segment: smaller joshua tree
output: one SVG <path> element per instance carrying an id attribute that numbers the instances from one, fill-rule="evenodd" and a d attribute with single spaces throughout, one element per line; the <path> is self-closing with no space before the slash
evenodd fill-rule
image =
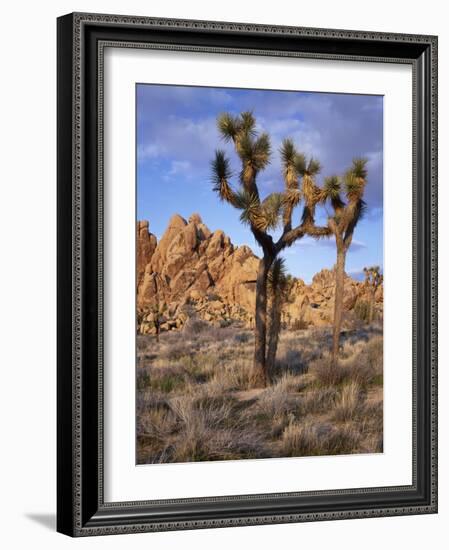
<path id="1" fill-rule="evenodd" d="M 377 290 L 383 282 L 383 276 L 381 273 L 379 266 L 374 266 L 363 269 L 365 276 L 365 283 L 369 290 L 370 296 L 369 302 L 368 319 L 368 323 L 371 324 L 374 318 L 374 313 L 375 299 Z"/>
<path id="2" fill-rule="evenodd" d="M 159 340 L 160 330 L 161 326 L 165 320 L 164 314 L 167 308 L 166 303 L 157 303 L 151 308 L 152 318 L 152 322 L 155 329 L 156 339 L 159 344 Z"/>
<path id="3" fill-rule="evenodd" d="M 268 342 L 266 364 L 268 377 L 271 376 L 274 370 L 278 344 L 281 327 L 281 317 L 283 305 L 287 298 L 289 279 L 286 273 L 284 258 L 277 258 L 274 262 L 270 270 L 268 277 L 268 285 L 271 299 L 270 322 L 268 332 Z"/>
<path id="4" fill-rule="evenodd" d="M 351 244 L 355 228 L 362 217 L 366 207 L 363 197 L 367 178 L 366 159 L 357 158 L 353 160 L 351 168 L 346 172 L 343 179 L 346 202 L 342 197 L 342 184 L 340 178 L 336 176 L 332 176 L 325 179 L 323 193 L 330 202 L 334 212 L 328 219 L 328 226 L 335 237 L 337 252 L 337 259 L 335 269 L 335 286 L 334 319 L 332 351 L 332 365 L 337 366 L 342 319 L 344 284 L 346 254 Z"/>

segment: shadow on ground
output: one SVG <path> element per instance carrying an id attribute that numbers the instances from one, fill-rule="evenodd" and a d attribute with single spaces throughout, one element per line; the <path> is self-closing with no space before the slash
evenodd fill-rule
<path id="1" fill-rule="evenodd" d="M 32 521 L 41 525 L 44 527 L 53 531 L 56 531 L 56 514 L 33 513 L 29 513 L 24 516 Z"/>

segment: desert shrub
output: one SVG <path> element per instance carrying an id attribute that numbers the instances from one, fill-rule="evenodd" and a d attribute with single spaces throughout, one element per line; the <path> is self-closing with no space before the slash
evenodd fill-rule
<path id="1" fill-rule="evenodd" d="M 373 432 L 382 434 L 383 428 L 383 400 L 378 400 L 380 401 L 375 401 L 366 403 L 363 410 L 363 416 L 368 424 L 366 429 Z"/>
<path id="2" fill-rule="evenodd" d="M 321 386 L 335 386 L 341 384 L 346 377 L 347 374 L 345 370 L 339 366 L 333 365 L 330 356 L 327 355 L 322 358 L 312 361 L 309 367 L 309 372 L 313 373 L 316 382 Z"/>
<path id="3" fill-rule="evenodd" d="M 297 378 L 290 374 L 286 373 L 273 384 L 263 391 L 258 400 L 258 406 L 259 410 L 266 414 L 271 418 L 279 417 L 294 409 L 294 406 L 288 392 L 296 391 L 299 382 Z"/>
<path id="4" fill-rule="evenodd" d="M 152 389 L 160 391 L 163 393 L 170 393 L 174 391 L 178 391 L 184 387 L 186 382 L 184 376 L 180 373 L 172 372 L 168 372 L 156 377 L 152 377 L 149 384 Z"/>
<path id="5" fill-rule="evenodd" d="M 182 358 L 191 355 L 194 351 L 194 346 L 190 343 L 185 341 L 181 342 L 171 343 L 164 346 L 158 355 L 162 359 L 166 359 L 169 361 L 177 361 Z"/>
<path id="6" fill-rule="evenodd" d="M 365 350 L 367 362 L 374 370 L 376 374 L 382 374 L 383 370 L 383 337 L 378 336 L 371 339 L 366 345 Z"/>
<path id="7" fill-rule="evenodd" d="M 213 375 L 208 383 L 210 389 L 214 388 L 214 392 L 234 390 L 242 390 L 249 389 L 252 385 L 253 379 L 252 364 L 250 360 L 241 360 L 230 359 L 230 360 L 221 362 L 217 367 Z"/>
<path id="8" fill-rule="evenodd" d="M 189 318 L 185 324 L 183 330 L 184 335 L 189 336 L 196 336 L 202 333 L 207 330 L 210 326 L 208 322 L 200 319 L 193 318 Z"/>
<path id="9" fill-rule="evenodd" d="M 353 428 L 347 425 L 339 427 L 334 427 L 329 424 L 324 424 L 308 422 L 296 423 L 291 422 L 285 429 L 282 436 L 282 452 L 284 456 L 306 456 L 323 455 L 346 454 L 356 452 L 361 439 L 360 433 Z"/>
<path id="10" fill-rule="evenodd" d="M 233 401 L 225 398 L 217 399 L 194 399 L 183 396 L 170 400 L 170 406 L 175 416 L 181 424 L 176 438 L 170 443 L 169 448 L 164 452 L 170 454 L 170 460 L 176 462 L 198 460 L 213 460 L 264 456 L 263 440 L 261 435 L 246 426 L 239 426 L 240 420 L 233 415 Z"/>
<path id="11" fill-rule="evenodd" d="M 137 380 L 136 384 L 137 388 L 138 391 L 147 388 L 150 384 L 150 377 L 149 373 L 146 369 L 142 368 L 139 368 L 137 372 Z"/>
<path id="12" fill-rule="evenodd" d="M 317 414 L 329 411 L 334 405 L 337 394 L 337 389 L 332 387 L 325 387 L 321 388 L 316 388 L 306 391 L 301 394 L 301 399 L 298 405 L 298 411 L 299 415 L 304 416 L 310 414 Z"/>
<path id="13" fill-rule="evenodd" d="M 309 372 L 313 374 L 316 383 L 322 386 L 335 386 L 343 383 L 352 381 L 365 388 L 376 380 L 377 385 L 382 383 L 382 379 L 378 377 L 383 373 L 383 344 L 382 337 L 376 337 L 366 342 L 359 342 L 356 344 L 346 343 L 344 346 L 344 353 L 340 359 L 338 365 L 332 365 L 330 356 L 326 353 L 322 357 L 311 362 L 309 368 Z"/>
<path id="14" fill-rule="evenodd" d="M 303 358 L 303 354 L 298 350 L 290 348 L 286 350 L 284 355 L 279 357 L 276 363 L 276 369 L 278 372 L 289 371 L 296 374 L 304 374 L 308 371 L 308 367 Z"/>
<path id="15" fill-rule="evenodd" d="M 238 343 L 242 343 L 243 344 L 248 342 L 251 340 L 251 336 L 249 333 L 245 332 L 241 332 L 234 335 L 234 341 Z"/>
<path id="16" fill-rule="evenodd" d="M 175 415 L 168 409 L 163 407 L 157 407 L 148 410 L 144 413 L 138 416 L 137 429 L 137 436 L 141 438 L 152 438 L 160 440 L 165 440 L 172 432 L 175 429 L 177 422 Z"/>
<path id="17" fill-rule="evenodd" d="M 335 400 L 333 415 L 334 419 L 338 421 L 346 421 L 353 420 L 356 414 L 360 411 L 362 400 L 361 390 L 357 382 L 352 381 L 343 386 Z"/>
<path id="18" fill-rule="evenodd" d="M 137 351 L 140 352 L 144 351 L 147 348 L 148 344 L 148 337 L 146 336 L 141 335 L 137 335 L 136 339 L 136 343 Z"/>
<path id="19" fill-rule="evenodd" d="M 355 305 L 354 308 L 354 313 L 357 319 L 358 319 L 364 322 L 368 322 L 369 318 L 369 303 L 366 301 L 362 300 L 358 300 Z"/>

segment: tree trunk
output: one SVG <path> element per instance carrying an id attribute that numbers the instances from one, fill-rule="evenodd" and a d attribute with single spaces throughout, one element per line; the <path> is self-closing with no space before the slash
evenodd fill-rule
<path id="1" fill-rule="evenodd" d="M 375 289 L 371 289 L 370 292 L 369 312 L 368 313 L 368 324 L 372 325 L 370 324 L 373 322 L 374 314 L 375 294 Z"/>
<path id="2" fill-rule="evenodd" d="M 345 258 L 346 256 L 344 249 L 338 247 L 337 252 L 336 274 L 335 285 L 334 319 L 333 336 L 332 359 L 332 365 L 336 366 L 338 362 L 342 316 L 343 303 L 344 285 Z"/>
<path id="3" fill-rule="evenodd" d="M 266 369 L 268 378 L 270 378 L 275 368 L 275 362 L 281 326 L 281 315 L 282 303 L 281 292 L 277 289 L 274 293 L 271 310 L 267 352 L 266 363 Z"/>
<path id="4" fill-rule="evenodd" d="M 255 344 L 253 368 L 255 381 L 256 385 L 260 384 L 267 385 L 266 356 L 267 308 L 267 283 L 268 275 L 273 259 L 265 254 L 259 263 L 256 284 L 255 324 Z"/>

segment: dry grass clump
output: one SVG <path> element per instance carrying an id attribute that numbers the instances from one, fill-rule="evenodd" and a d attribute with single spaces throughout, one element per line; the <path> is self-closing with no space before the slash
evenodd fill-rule
<path id="1" fill-rule="evenodd" d="M 333 411 L 333 416 L 335 420 L 343 422 L 353 420 L 360 411 L 362 404 L 361 388 L 357 382 L 352 381 L 342 387 L 341 390 L 335 400 Z"/>
<path id="2" fill-rule="evenodd" d="M 298 406 L 299 415 L 304 416 L 312 414 L 319 414 L 331 410 L 334 404 L 337 394 L 337 389 L 332 387 L 320 387 L 318 388 L 314 388 L 302 393 Z"/>
<path id="3" fill-rule="evenodd" d="M 349 425 L 345 425 L 337 427 L 333 426 L 328 423 L 321 423 L 309 421 L 299 423 L 290 423 L 285 429 L 282 436 L 281 456 L 290 456 L 290 457 L 345 454 L 350 454 L 357 452 L 357 448 L 361 437 L 359 432 Z"/>
<path id="4" fill-rule="evenodd" d="M 137 434 L 139 438 L 151 438 L 163 441 L 171 434 L 176 427 L 177 423 L 176 417 L 171 410 L 164 407 L 156 407 L 149 410 L 138 417 Z"/>
<path id="5" fill-rule="evenodd" d="M 262 392 L 259 397 L 257 406 L 259 411 L 265 414 L 272 419 L 278 418 L 294 410 L 296 406 L 297 396 L 294 394 L 305 387 L 301 377 L 288 372 L 286 372 Z"/>
<path id="6" fill-rule="evenodd" d="M 172 421 L 176 420 L 177 432 L 166 438 L 166 444 L 156 457 L 156 461 L 170 457 L 171 462 L 182 462 L 202 460 L 220 460 L 257 457 L 265 454 L 263 439 L 260 434 L 246 426 L 242 425 L 235 413 L 232 399 L 193 399 L 184 395 L 170 400 L 170 414 L 165 418 L 159 417 L 165 421 L 167 417 Z"/>
<path id="7" fill-rule="evenodd" d="M 321 386 L 330 386 L 334 387 L 342 383 L 345 379 L 347 375 L 347 371 L 340 366 L 338 367 L 332 364 L 331 358 L 328 353 L 327 355 L 320 359 L 318 359 L 312 362 L 309 367 L 309 372 L 313 375 L 316 382 Z"/>
<path id="8" fill-rule="evenodd" d="M 344 346 L 343 353 L 338 365 L 333 365 L 329 353 L 324 354 L 321 358 L 314 361 L 310 364 L 309 372 L 313 373 L 318 384 L 325 386 L 337 386 L 352 381 L 363 387 L 373 383 L 382 384 L 383 360 L 383 341 L 381 337 L 375 337 L 367 342 L 358 342 L 354 344 L 347 342 Z"/>
<path id="9" fill-rule="evenodd" d="M 186 385 L 186 377 L 183 369 L 178 367 L 169 367 L 165 369 L 147 368 L 138 369 L 137 378 L 137 390 L 149 390 L 151 389 L 157 392 L 168 393 L 181 390 Z"/>
<path id="10" fill-rule="evenodd" d="M 281 333 L 276 368 L 268 388 L 254 388 L 252 366 L 254 339 L 252 333 L 235 325 L 219 328 L 203 323 L 187 330 L 162 333 L 158 343 L 154 336 L 142 335 L 137 338 L 137 460 L 139 464 L 293 456 L 304 456 L 382 452 L 383 436 L 382 369 L 383 343 L 377 327 L 349 331 L 342 337 L 343 347 L 337 367 L 332 367 L 328 351 L 331 343 L 331 331 L 327 328 Z"/>
<path id="11" fill-rule="evenodd" d="M 296 374 L 303 374 L 307 373 L 308 367 L 307 363 L 304 359 L 303 354 L 298 349 L 287 348 L 285 352 L 279 356 L 276 362 L 276 373 L 279 374 L 287 371 Z"/>

